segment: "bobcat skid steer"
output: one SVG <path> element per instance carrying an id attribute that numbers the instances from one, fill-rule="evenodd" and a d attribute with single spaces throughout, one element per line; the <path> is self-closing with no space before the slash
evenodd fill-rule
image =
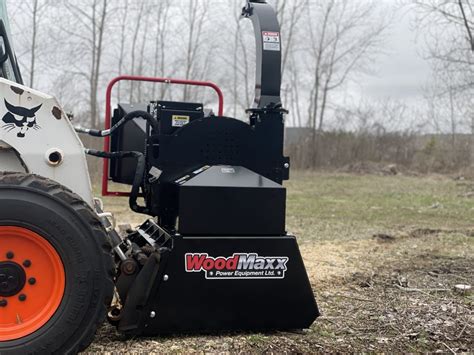
<path id="1" fill-rule="evenodd" d="M 0 354 L 56 353 L 61 354 L 78 353 L 90 345 L 97 329 L 106 318 L 123 334 L 153 336 L 169 334 L 302 329 L 310 327 L 319 313 L 295 237 L 287 233 L 285 225 L 286 191 L 281 182 L 289 178 L 290 161 L 283 154 L 285 112 L 280 99 L 281 45 L 280 29 L 274 9 L 263 0 L 248 0 L 241 15 L 254 23 L 257 47 L 257 74 L 255 103 L 245 121 L 223 116 L 223 94 L 216 85 L 210 82 L 126 76 L 113 79 L 107 90 L 105 130 L 95 130 L 73 126 L 54 97 L 24 86 L 12 46 L 5 0 L 0 0 L 0 348 Z M 132 80 L 175 85 L 193 85 L 216 90 L 220 110 L 215 114 L 201 103 L 164 101 L 158 97 L 148 102 L 121 103 L 112 110 L 111 99 L 115 83 Z M 115 230 L 113 216 L 103 211 L 102 203 L 93 197 L 86 159 L 87 154 L 104 159 L 103 196 L 128 196 L 130 210 L 147 216 L 143 225 L 120 236 Z M 88 134 L 104 140 L 104 151 L 85 149 L 77 134 Z M 128 194 L 110 191 L 109 181 L 130 186 Z"/>

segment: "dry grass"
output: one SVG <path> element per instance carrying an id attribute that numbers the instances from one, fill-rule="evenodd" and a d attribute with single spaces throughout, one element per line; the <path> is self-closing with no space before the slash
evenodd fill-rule
<path id="1" fill-rule="evenodd" d="M 415 352 L 438 351 L 445 352 L 474 351 L 474 298 L 472 294 L 461 294 L 452 290 L 455 284 L 474 284 L 474 200 L 469 193 L 474 191 L 474 181 L 457 182 L 444 177 L 392 177 L 337 175 L 298 173 L 288 185 L 289 191 L 288 223 L 290 230 L 298 235 L 304 259 L 316 297 L 323 314 L 310 329 L 299 333 L 241 334 L 229 334 L 210 336 L 180 336 L 149 339 L 124 339 L 109 326 L 103 328 L 89 351 L 109 353 L 261 353 L 371 352 Z M 120 222 L 139 223 L 143 217 L 128 214 L 125 200 L 106 200 L 106 206 L 118 213 Z"/>

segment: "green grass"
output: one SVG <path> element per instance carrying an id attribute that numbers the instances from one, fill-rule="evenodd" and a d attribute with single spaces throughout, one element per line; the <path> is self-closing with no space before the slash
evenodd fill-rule
<path id="1" fill-rule="evenodd" d="M 304 173 L 295 173 L 286 185 L 288 189 L 288 228 L 304 239 L 330 240 L 337 239 L 371 237 L 373 233 L 397 231 L 416 228 L 447 229 L 468 229 L 474 227 L 474 198 L 461 197 L 470 188 L 474 189 L 474 184 L 460 184 L 446 177 L 368 176 Z"/>
<path id="2" fill-rule="evenodd" d="M 474 182 L 466 182 L 460 183 L 446 177 L 436 176 L 410 177 L 406 176 L 388 176 L 309 173 L 311 172 L 296 172 L 285 185 L 288 189 L 287 224 L 290 233 L 295 234 L 303 242 L 328 240 L 369 238 L 375 233 L 392 233 L 419 228 L 444 229 L 450 230 L 474 228 L 474 198 L 461 197 L 468 191 L 474 191 Z M 105 207 L 115 213 L 119 223 L 140 224 L 147 217 L 130 212 L 126 198 L 105 198 Z"/>
<path id="3" fill-rule="evenodd" d="M 188 336 L 157 339 L 136 338 L 124 343 L 123 338 L 110 327 L 104 327 L 89 351 L 125 352 L 128 348 L 140 352 L 163 352 L 182 353 L 199 352 L 226 353 L 230 352 L 251 353 L 378 352 L 425 352 L 446 351 L 447 347 L 437 341 L 441 339 L 452 348 L 471 350 L 473 345 L 466 325 L 472 308 L 472 296 L 460 296 L 452 292 L 426 292 L 422 290 L 441 288 L 449 290 L 457 283 L 472 284 L 474 239 L 466 230 L 474 231 L 474 198 L 463 197 L 467 192 L 474 191 L 474 181 L 457 182 L 446 177 L 434 176 L 411 177 L 401 176 L 366 176 L 296 172 L 286 184 L 288 189 L 287 228 L 298 237 L 307 271 L 323 314 L 310 330 L 302 334 L 279 332 L 271 334 L 232 334 L 220 336 Z M 140 224 L 147 217 L 130 212 L 126 198 L 105 198 L 106 209 L 115 213 L 119 223 Z M 421 291 L 409 293 L 394 286 L 400 276 L 406 277 L 412 287 Z M 388 242 L 371 238 L 376 233 L 387 233 L 397 237 Z M 433 229 L 441 232 L 416 235 L 407 233 L 419 229 Z M 455 309 L 457 313 L 439 312 L 440 304 Z M 371 287 L 361 286 L 367 280 L 371 280 Z M 451 321 L 453 325 L 445 326 L 445 320 Z"/>

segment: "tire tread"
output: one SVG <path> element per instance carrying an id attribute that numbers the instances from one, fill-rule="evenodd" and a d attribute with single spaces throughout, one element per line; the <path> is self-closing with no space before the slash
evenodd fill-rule
<path id="1" fill-rule="evenodd" d="M 0 185 L 16 185 L 37 190 L 52 196 L 70 205 L 72 209 L 88 223 L 94 234 L 94 239 L 99 242 L 104 266 L 103 275 L 106 288 L 105 296 L 97 315 L 99 315 L 91 327 L 85 332 L 80 340 L 73 349 L 68 349 L 70 352 L 75 353 L 85 350 L 93 341 L 98 328 L 104 323 L 106 317 L 107 309 L 112 300 L 114 287 L 114 276 L 115 272 L 112 254 L 112 249 L 110 239 L 98 217 L 87 203 L 79 196 L 66 187 L 54 181 L 35 174 L 0 172 Z"/>

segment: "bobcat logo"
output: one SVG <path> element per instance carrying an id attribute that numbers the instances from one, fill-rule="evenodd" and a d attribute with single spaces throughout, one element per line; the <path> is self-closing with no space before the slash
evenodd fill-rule
<path id="1" fill-rule="evenodd" d="M 13 106 L 4 99 L 5 105 L 9 112 L 8 112 L 3 116 L 2 120 L 4 124 L 2 127 L 9 132 L 14 130 L 18 130 L 17 135 L 18 138 L 24 138 L 26 133 L 30 128 L 37 130 L 41 129 L 36 120 L 36 113 L 42 106 L 42 104 L 36 107 L 29 109 L 23 107 L 17 106 Z"/>

